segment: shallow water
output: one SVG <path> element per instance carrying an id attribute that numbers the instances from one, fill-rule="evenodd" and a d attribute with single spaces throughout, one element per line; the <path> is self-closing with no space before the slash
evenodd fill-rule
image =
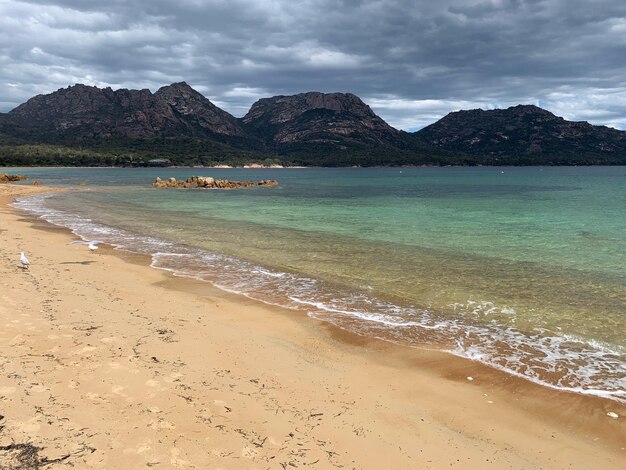
<path id="1" fill-rule="evenodd" d="M 554 168 L 289 169 L 277 170 L 211 169 L 30 169 L 21 171 L 50 184 L 69 185 L 90 184 L 88 189 L 25 199 L 16 204 L 87 238 L 97 238 L 131 250 L 153 254 L 153 266 L 200 279 L 259 300 L 292 308 L 359 333 L 422 347 L 443 349 L 549 386 L 626 401 L 626 167 Z M 181 177 L 202 174 L 233 179 L 279 179 L 279 187 L 224 191 L 154 190 L 148 185 L 156 175 Z"/>

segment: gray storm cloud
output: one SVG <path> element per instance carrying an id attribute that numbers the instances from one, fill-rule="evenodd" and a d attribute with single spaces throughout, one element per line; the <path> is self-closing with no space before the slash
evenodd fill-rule
<path id="1" fill-rule="evenodd" d="M 626 128 L 626 9 L 624 0 L 549 0 L 433 1 L 283 0 L 180 0 L 176 2 L 161 0 L 90 2 L 75 0 L 0 0 L 0 111 L 7 111 L 35 94 L 47 93 L 77 82 L 102 86 L 155 89 L 171 82 L 184 80 L 235 116 L 242 116 L 256 98 L 307 91 L 349 91 L 362 97 L 371 107 L 394 127 L 415 130 L 457 109 L 504 107 L 520 103 L 533 103 L 570 119 Z"/>

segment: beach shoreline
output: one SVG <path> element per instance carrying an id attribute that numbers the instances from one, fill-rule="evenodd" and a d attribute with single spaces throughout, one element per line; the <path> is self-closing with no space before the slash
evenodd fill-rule
<path id="1" fill-rule="evenodd" d="M 218 290 L 204 282 L 179 278 L 149 267 L 150 258 L 104 247 L 93 255 L 81 245 L 66 245 L 75 237 L 67 230 L 30 217 L 7 206 L 14 196 L 47 189 L 3 184 L 0 188 L 0 249 L 3 260 L 0 320 L 3 324 L 0 372 L 0 449 L 23 442 L 37 447 L 39 458 L 83 468 L 135 468 L 148 465 L 164 468 L 282 468 L 308 465 L 321 468 L 449 468 L 619 468 L 626 451 L 625 406 L 603 399 L 552 390 L 445 353 L 418 350 L 358 336 L 294 312 L 270 306 Z M 32 266 L 28 271 L 17 268 L 18 244 L 30 255 Z M 0 451 L 0 460 L 13 457 L 14 450 Z M 606 416 L 608 411 L 620 414 L 618 420 Z"/>

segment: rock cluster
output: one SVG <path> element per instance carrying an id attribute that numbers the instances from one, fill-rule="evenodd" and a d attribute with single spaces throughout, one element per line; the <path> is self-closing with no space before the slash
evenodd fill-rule
<path id="1" fill-rule="evenodd" d="M 275 186 L 278 184 L 277 180 L 244 181 L 233 181 L 221 179 L 216 179 L 206 176 L 193 176 L 183 180 L 178 180 L 172 177 L 165 180 L 157 177 L 153 183 L 153 187 L 160 188 L 184 188 L 191 189 L 195 188 L 206 189 L 234 189 L 258 186 Z"/>
<path id="2" fill-rule="evenodd" d="M 4 183 L 20 181 L 26 180 L 28 179 L 26 176 L 22 175 L 9 174 L 5 173 L 0 173 L 0 183 Z"/>

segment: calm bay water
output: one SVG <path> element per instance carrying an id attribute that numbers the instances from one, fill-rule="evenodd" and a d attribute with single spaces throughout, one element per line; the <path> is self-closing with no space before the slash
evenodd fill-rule
<path id="1" fill-rule="evenodd" d="M 552 387 L 598 395 L 626 402 L 626 167 L 562 168 L 281 169 L 273 170 L 217 169 L 21 169 L 17 171 L 51 184 L 77 187 L 75 191 L 20 200 L 16 206 L 35 212 L 52 222 L 69 227 L 84 238 L 98 239 L 153 256 L 153 266 L 211 282 L 221 288 L 301 311 L 359 333 L 417 346 L 446 350 Z M 149 186 L 155 176 L 183 178 L 195 174 L 240 180 L 279 179 L 279 187 L 224 191 L 155 190 Z"/>

